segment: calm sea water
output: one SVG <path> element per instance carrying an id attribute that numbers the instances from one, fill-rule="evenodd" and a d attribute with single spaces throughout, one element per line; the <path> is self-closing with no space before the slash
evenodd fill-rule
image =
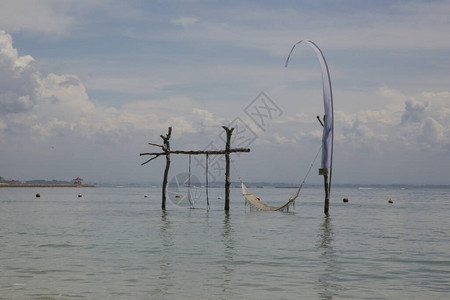
<path id="1" fill-rule="evenodd" d="M 245 206 L 239 189 L 232 189 L 231 211 L 227 215 L 223 210 L 222 189 L 210 189 L 211 210 L 205 210 L 204 195 L 195 203 L 200 209 L 188 209 L 168 203 L 167 212 L 160 211 L 160 188 L 30 188 L 0 188 L 0 299 L 450 299 L 450 189 L 401 188 L 333 188 L 329 218 L 323 215 L 323 190 L 318 187 L 305 187 L 293 212 L 250 212 Z M 254 192 L 265 201 L 274 204 L 287 201 L 294 189 L 254 188 Z M 342 203 L 342 197 L 349 197 L 349 204 Z"/>

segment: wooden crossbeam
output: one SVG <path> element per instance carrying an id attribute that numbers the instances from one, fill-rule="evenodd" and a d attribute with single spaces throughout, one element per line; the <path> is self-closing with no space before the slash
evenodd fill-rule
<path id="1" fill-rule="evenodd" d="M 178 154 L 199 155 L 207 155 L 205 154 L 212 155 L 222 155 L 227 153 L 246 152 L 250 152 L 250 148 L 233 148 L 228 150 L 217 150 L 205 151 L 199 150 L 201 151 L 194 150 L 190 151 L 178 150 L 173 150 L 165 152 L 151 153 L 140 153 L 140 156 L 153 155 L 158 156 L 162 155 L 166 155 L 166 153 L 174 154 Z"/>

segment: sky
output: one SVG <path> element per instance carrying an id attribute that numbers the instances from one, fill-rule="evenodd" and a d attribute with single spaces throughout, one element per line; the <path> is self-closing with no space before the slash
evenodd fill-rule
<path id="1" fill-rule="evenodd" d="M 65 0 L 2 0 L 0 7 L 0 177 L 19 180 L 47 179 L 69 180 L 78 177 L 92 183 L 161 183 L 165 161 L 162 156 L 142 166 L 149 156 L 138 156 L 143 152 L 161 152 L 160 148 L 147 143 L 161 144 L 168 127 L 172 127 L 171 146 L 173 150 L 224 149 L 224 126 L 236 127 L 231 147 L 249 147 L 250 153 L 232 154 L 231 179 L 252 182 L 275 182 L 300 183 L 313 163 L 306 183 L 317 184 L 324 180 L 318 174 L 319 160 L 313 162 L 321 143 L 321 127 L 315 116 L 323 114 L 321 69 L 313 51 L 305 45 L 297 46 L 286 69 L 284 64 L 291 47 L 299 40 L 310 39 L 321 48 L 329 67 L 333 90 L 335 122 L 333 182 L 343 184 L 449 184 L 450 154 L 450 27 L 450 1 L 224 1 Z M 223 157 L 209 157 L 210 182 L 223 183 Z M 189 157 L 184 155 L 173 155 L 169 178 L 188 171 Z M 206 157 L 196 155 L 192 160 L 192 173 L 204 182 Z"/>

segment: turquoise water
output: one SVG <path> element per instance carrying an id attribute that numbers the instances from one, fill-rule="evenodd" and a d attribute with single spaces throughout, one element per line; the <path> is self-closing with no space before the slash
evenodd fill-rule
<path id="1" fill-rule="evenodd" d="M 293 212 L 252 212 L 245 208 L 239 188 L 231 191 L 231 211 L 227 215 L 223 210 L 223 189 L 210 189 L 211 210 L 205 210 L 204 195 L 199 196 L 194 210 L 177 206 L 169 202 L 166 213 L 160 210 L 160 188 L 49 188 L 45 189 L 23 188 L 0 188 L 0 299 L 447 299 L 450 295 L 450 196 L 450 189 L 429 188 L 333 188 L 329 218 L 323 215 L 323 190 L 319 187 L 305 187 Z M 295 189 L 252 188 L 263 201 L 275 204 L 286 201 Z M 349 197 L 349 204 L 342 203 L 342 197 Z"/>

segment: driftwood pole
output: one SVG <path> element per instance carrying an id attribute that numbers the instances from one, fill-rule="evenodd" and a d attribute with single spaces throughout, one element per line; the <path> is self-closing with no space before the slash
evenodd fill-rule
<path id="1" fill-rule="evenodd" d="M 166 164 L 164 174 L 162 189 L 162 203 L 161 207 L 164 211 L 166 208 L 166 189 L 168 180 L 168 176 L 170 165 L 170 144 L 169 140 L 171 136 L 172 128 L 173 127 L 168 127 L 168 132 L 166 136 L 161 135 L 162 140 L 163 138 L 164 145 L 162 148 L 165 153 L 166 159 Z"/>
<path id="2" fill-rule="evenodd" d="M 328 215 L 329 213 L 329 209 L 330 191 L 328 179 L 328 169 L 325 169 L 323 173 L 324 179 L 325 198 L 324 207 L 324 211 L 325 215 Z"/>
<path id="3" fill-rule="evenodd" d="M 225 211 L 229 211 L 230 207 L 230 158 L 229 156 L 230 152 L 231 136 L 234 129 L 234 128 L 229 129 L 228 127 L 224 126 L 223 127 L 223 128 L 226 132 L 227 137 L 226 144 L 225 152 L 226 166 L 226 170 L 225 174 L 226 178 L 225 185 L 225 204 L 224 209 Z"/>
<path id="4" fill-rule="evenodd" d="M 223 127 L 226 132 L 227 136 L 226 146 L 225 150 L 214 150 L 210 151 L 202 150 L 191 150 L 187 151 L 181 150 L 170 150 L 170 145 L 169 141 L 172 129 L 170 126 L 166 136 L 160 135 L 164 142 L 164 145 L 161 145 L 152 143 L 148 143 L 149 145 L 156 146 L 162 148 L 163 152 L 147 153 L 140 153 L 140 156 L 144 156 L 148 155 L 154 156 L 140 165 L 144 165 L 156 158 L 162 155 L 166 155 L 166 167 L 164 173 L 163 185 L 162 190 L 162 209 L 165 210 L 166 198 L 166 192 L 167 180 L 170 164 L 170 154 L 205 155 L 225 155 L 226 161 L 226 170 L 225 177 L 226 175 L 225 188 L 225 211 L 229 211 L 230 201 L 230 156 L 229 158 L 230 153 L 245 152 L 250 152 L 250 148 L 231 148 L 231 136 L 234 128 L 229 129 L 228 127 L 224 126 Z"/>
<path id="5" fill-rule="evenodd" d="M 329 209 L 330 191 L 330 183 L 328 174 L 329 175 L 331 179 L 331 168 L 330 170 L 330 174 L 329 174 L 328 169 L 319 169 L 319 175 L 323 175 L 324 177 L 324 188 L 325 192 L 324 211 L 325 215 L 328 215 L 329 213 Z M 324 115 L 323 120 L 324 121 L 321 120 L 319 116 L 317 116 L 317 119 L 320 123 L 322 127 L 324 127 L 325 117 Z"/>

